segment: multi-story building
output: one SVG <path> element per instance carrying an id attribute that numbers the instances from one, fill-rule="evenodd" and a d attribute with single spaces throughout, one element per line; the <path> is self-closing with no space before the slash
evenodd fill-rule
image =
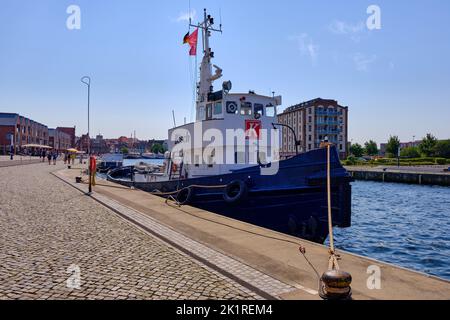
<path id="1" fill-rule="evenodd" d="M 91 152 L 95 154 L 104 154 L 109 152 L 110 150 L 105 140 L 102 135 L 97 135 L 95 139 L 91 139 Z"/>
<path id="2" fill-rule="evenodd" d="M 313 100 L 308 101 L 289 107 L 282 113 L 278 115 L 278 122 L 289 126 L 295 131 L 299 144 L 298 148 L 301 153 L 319 148 L 321 141 L 328 139 L 328 141 L 336 145 L 338 151 L 341 158 L 347 157 L 348 139 L 348 107 L 339 105 L 335 100 L 317 98 Z M 283 127 L 282 132 L 282 144 L 280 152 L 280 156 L 284 158 L 294 156 L 296 152 L 296 144 L 293 132 L 289 128 Z"/>
<path id="3" fill-rule="evenodd" d="M 77 149 L 84 152 L 88 153 L 88 152 L 91 146 L 92 148 L 91 140 L 88 136 L 87 134 L 83 134 L 81 137 L 77 138 L 75 144 Z"/>
<path id="4" fill-rule="evenodd" d="M 47 126 L 15 113 L 0 113 L 0 153 L 6 154 L 9 150 L 11 143 L 13 144 L 15 152 L 19 151 L 24 145 L 31 144 L 47 146 L 49 141 L 49 134 Z"/>
<path id="5" fill-rule="evenodd" d="M 75 134 L 76 128 L 75 126 L 73 127 L 57 127 L 56 130 L 63 132 L 69 135 L 70 137 L 70 146 L 71 148 L 75 147 L 76 143 L 76 136 Z"/>
<path id="6" fill-rule="evenodd" d="M 62 152 L 72 147 L 72 136 L 67 133 L 63 131 L 61 131 L 57 128 L 58 129 L 49 129 L 49 146 L 60 152 Z"/>

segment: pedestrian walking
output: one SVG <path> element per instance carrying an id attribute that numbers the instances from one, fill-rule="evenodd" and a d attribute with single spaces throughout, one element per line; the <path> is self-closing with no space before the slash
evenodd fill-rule
<path id="1" fill-rule="evenodd" d="M 74 165 L 76 156 L 75 153 L 71 155 L 72 163 L 72 165 Z"/>
<path id="2" fill-rule="evenodd" d="M 64 164 L 66 164 L 68 159 L 68 154 L 66 153 L 68 152 L 64 153 Z"/>
<path id="3" fill-rule="evenodd" d="M 52 153 L 50 152 L 47 153 L 48 164 L 51 165 Z"/>
<path id="4" fill-rule="evenodd" d="M 42 162 L 45 162 L 46 154 L 47 153 L 45 149 L 43 149 L 42 152 Z"/>
<path id="5" fill-rule="evenodd" d="M 53 160 L 53 165 L 56 165 L 57 158 L 58 156 L 57 152 L 53 152 L 53 156 L 52 154 Z"/>

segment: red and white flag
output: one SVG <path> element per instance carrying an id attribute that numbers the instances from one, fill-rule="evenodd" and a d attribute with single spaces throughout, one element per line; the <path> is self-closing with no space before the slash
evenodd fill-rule
<path id="1" fill-rule="evenodd" d="M 195 31 L 190 34 L 189 33 L 189 32 L 185 35 L 183 40 L 183 44 L 187 44 L 186 43 L 190 45 L 190 48 L 189 55 L 194 56 L 197 54 L 197 50 L 198 34 L 198 27 Z"/>

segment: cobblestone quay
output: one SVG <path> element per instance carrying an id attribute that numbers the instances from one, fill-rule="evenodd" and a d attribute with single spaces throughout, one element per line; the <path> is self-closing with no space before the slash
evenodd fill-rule
<path id="1" fill-rule="evenodd" d="M 259 297 L 230 279 L 212 270 L 118 217 L 113 212 L 54 177 L 50 172 L 63 167 L 40 163 L 31 165 L 0 168 L 0 299 L 253 299 Z"/>

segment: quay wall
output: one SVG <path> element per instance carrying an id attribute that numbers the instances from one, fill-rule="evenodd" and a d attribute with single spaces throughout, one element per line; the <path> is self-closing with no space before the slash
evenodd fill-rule
<path id="1" fill-rule="evenodd" d="M 346 169 L 355 180 L 366 180 L 370 181 L 391 182 L 413 184 L 425 185 L 429 185 L 450 186 L 450 174 L 433 174 L 425 173 L 403 172 L 394 172 L 370 171 L 358 170 Z"/>

